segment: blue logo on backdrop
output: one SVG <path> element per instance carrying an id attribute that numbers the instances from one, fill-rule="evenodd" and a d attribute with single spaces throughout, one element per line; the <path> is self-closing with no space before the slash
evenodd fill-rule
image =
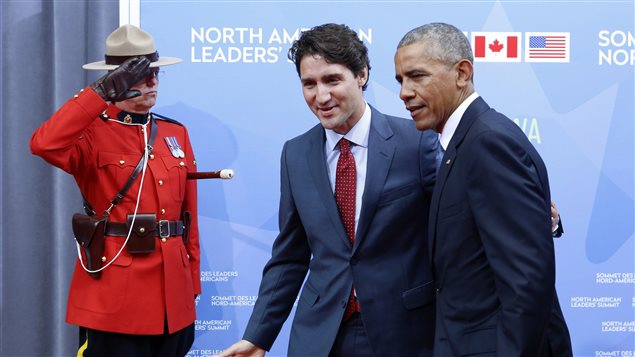
<path id="1" fill-rule="evenodd" d="M 287 59 L 287 50 L 303 29 L 327 22 L 345 23 L 356 31 L 369 47 L 372 68 L 366 100 L 385 113 L 409 118 L 398 96 L 399 89 L 394 77 L 393 57 L 398 40 L 409 30 L 424 23 L 439 21 L 449 22 L 466 31 L 475 53 L 475 88 L 495 109 L 511 117 L 541 153 L 549 171 L 552 193 L 563 219 L 566 234 L 555 242 L 557 261 L 557 288 L 563 310 L 569 324 L 576 356 L 633 356 L 635 352 L 635 250 L 634 165 L 635 161 L 634 88 L 635 39 L 633 35 L 635 2 L 592 3 L 461 2 L 462 12 L 444 2 L 419 3 L 415 2 L 169 2 L 141 1 L 141 26 L 153 35 L 161 51 L 186 59 L 182 65 L 170 67 L 162 81 L 157 112 L 179 119 L 188 126 L 200 171 L 234 168 L 236 175 L 232 181 L 199 181 L 199 206 L 202 253 L 201 277 L 204 291 L 197 303 L 196 341 L 190 356 L 214 355 L 241 338 L 257 295 L 261 274 L 277 232 L 280 152 L 285 141 L 306 131 L 319 122 L 305 105 L 295 67 Z M 285 356 L 292 314 L 279 335 L 268 356 Z"/>

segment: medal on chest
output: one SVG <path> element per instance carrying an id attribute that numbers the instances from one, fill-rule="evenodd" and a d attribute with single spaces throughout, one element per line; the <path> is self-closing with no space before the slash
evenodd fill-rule
<path id="1" fill-rule="evenodd" d="M 178 158 L 184 158 L 185 156 L 184 152 L 181 147 L 176 138 L 176 137 L 171 136 L 173 137 L 164 137 L 164 140 L 173 157 Z"/>

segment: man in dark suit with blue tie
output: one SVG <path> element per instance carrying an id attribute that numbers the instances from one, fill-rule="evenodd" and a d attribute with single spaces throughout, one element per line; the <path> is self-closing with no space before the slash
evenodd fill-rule
<path id="1" fill-rule="evenodd" d="M 321 123 L 305 133 L 285 143 L 281 157 L 281 193 L 279 213 L 280 232 L 273 246 L 271 259 L 265 267 L 257 301 L 242 340 L 228 348 L 219 356 L 262 356 L 272 345 L 299 295 L 288 347 L 288 356 L 430 356 L 432 351 L 434 320 L 434 291 L 428 259 L 426 234 L 429 200 L 435 176 L 434 157 L 437 140 L 435 132 L 417 132 L 413 121 L 384 115 L 366 103 L 362 95 L 368 83 L 370 66 L 366 47 L 354 31 L 343 25 L 325 24 L 302 33 L 289 52 L 289 58 L 295 63 L 306 103 Z"/>
<path id="2" fill-rule="evenodd" d="M 400 42 L 395 57 L 396 78 L 401 85 L 400 95 L 419 130 L 433 129 L 440 134 L 439 167 L 430 209 L 429 248 L 437 295 L 437 307 L 434 356 L 572 356 L 570 338 L 555 292 L 555 262 L 550 220 L 550 194 L 546 168 L 538 153 L 515 123 L 491 108 L 475 91 L 473 85 L 473 58 L 469 41 L 458 28 L 446 24 L 436 23 L 422 26 L 407 33 Z"/>

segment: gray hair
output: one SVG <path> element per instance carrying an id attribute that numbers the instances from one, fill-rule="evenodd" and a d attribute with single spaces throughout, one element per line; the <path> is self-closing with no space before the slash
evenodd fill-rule
<path id="1" fill-rule="evenodd" d="M 466 59 L 473 63 L 473 55 L 469 41 L 462 31 L 452 25 L 444 23 L 430 23 L 411 30 L 403 36 L 397 47 L 398 49 L 402 47 L 410 45 L 417 42 L 425 42 L 432 48 L 430 54 L 437 60 L 448 65 L 452 65 L 463 59 Z"/>

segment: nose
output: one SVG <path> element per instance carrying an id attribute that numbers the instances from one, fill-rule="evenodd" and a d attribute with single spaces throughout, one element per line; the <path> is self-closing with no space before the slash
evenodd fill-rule
<path id="1" fill-rule="evenodd" d="M 145 80 L 147 85 L 149 86 L 153 86 L 157 84 L 158 84 L 159 79 L 159 75 L 158 72 L 152 71 L 151 73 L 146 76 Z"/>
<path id="2" fill-rule="evenodd" d="M 159 76 L 162 72 L 159 67 L 154 67 L 156 68 L 150 68 L 144 80 L 148 86 L 152 86 L 157 84 L 159 79 Z"/>
<path id="3" fill-rule="evenodd" d="M 325 85 L 318 84 L 317 87 L 316 95 L 316 99 L 319 104 L 323 104 L 328 102 L 329 101 L 331 96 L 330 93 L 330 89 Z"/>
<path id="4" fill-rule="evenodd" d="M 401 85 L 399 95 L 400 99 L 405 102 L 415 96 L 414 92 L 405 80 L 401 83 Z"/>

